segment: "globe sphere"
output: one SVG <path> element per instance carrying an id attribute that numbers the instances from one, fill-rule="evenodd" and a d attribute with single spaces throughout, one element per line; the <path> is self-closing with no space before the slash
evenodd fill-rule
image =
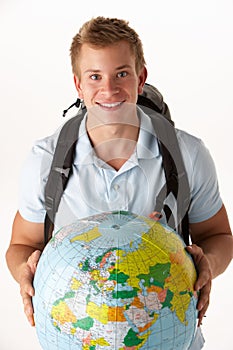
<path id="1" fill-rule="evenodd" d="M 185 245 L 179 235 L 169 228 L 151 219 L 128 212 L 117 211 L 104 213 L 80 220 L 59 230 L 45 247 L 38 264 L 34 280 L 35 294 L 33 301 L 36 330 L 39 341 L 44 350 L 97 350 L 124 349 L 181 350 L 188 349 L 194 337 L 197 321 L 197 297 L 194 286 L 197 276 L 192 259 L 185 249 Z"/>

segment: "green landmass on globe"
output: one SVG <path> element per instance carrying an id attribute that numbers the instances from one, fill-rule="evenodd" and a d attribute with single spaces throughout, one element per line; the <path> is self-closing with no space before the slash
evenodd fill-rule
<path id="1" fill-rule="evenodd" d="M 152 349 L 180 350 L 189 348 L 194 336 L 196 328 L 197 312 L 196 308 L 197 298 L 194 286 L 197 276 L 193 261 L 185 249 L 185 245 L 179 236 L 169 228 L 148 218 L 123 211 L 104 213 L 80 220 L 59 230 L 50 241 L 46 247 L 40 259 L 35 276 L 34 283 L 36 293 L 33 299 L 37 335 L 42 348 L 48 350 L 62 349 L 66 350 L 77 349 L 88 350 L 117 349 L 121 350 Z"/>

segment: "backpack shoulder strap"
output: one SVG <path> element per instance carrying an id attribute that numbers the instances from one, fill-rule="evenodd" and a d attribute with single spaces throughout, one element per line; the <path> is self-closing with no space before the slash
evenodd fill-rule
<path id="1" fill-rule="evenodd" d="M 85 114 L 85 110 L 81 108 L 81 111 L 74 117 L 68 120 L 63 126 L 60 132 L 55 150 L 51 167 L 45 189 L 45 203 L 46 213 L 44 225 L 44 239 L 45 245 L 52 236 L 52 232 L 54 227 L 54 221 L 57 210 L 63 193 L 69 178 L 71 171 L 75 152 L 75 148 L 78 137 L 78 135 L 80 124 Z"/>
<path id="2" fill-rule="evenodd" d="M 145 113 L 150 116 L 159 144 L 161 155 L 162 153 L 162 162 L 165 174 L 166 182 L 160 191 L 156 199 L 155 211 L 160 212 L 164 210 L 168 224 L 171 227 L 179 233 L 183 238 L 186 244 L 189 244 L 189 233 L 188 210 L 190 202 L 190 195 L 189 184 L 185 167 L 183 161 L 183 159 L 177 137 L 175 128 L 169 119 L 164 118 L 161 114 L 155 113 L 149 108 L 144 106 L 140 106 Z M 171 210 L 164 202 L 170 192 L 173 194 L 176 200 L 177 206 L 177 226 L 175 223 L 174 217 Z"/>

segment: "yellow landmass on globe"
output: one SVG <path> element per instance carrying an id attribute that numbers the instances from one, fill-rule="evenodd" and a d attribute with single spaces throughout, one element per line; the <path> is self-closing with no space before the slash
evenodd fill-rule
<path id="1" fill-rule="evenodd" d="M 72 238 L 70 241 L 72 243 L 76 241 L 83 241 L 88 242 L 92 241 L 101 236 L 101 234 L 98 229 L 98 227 L 94 227 L 94 228 L 85 233 L 78 235 Z"/>
<path id="2" fill-rule="evenodd" d="M 96 304 L 93 302 L 89 302 L 86 307 L 86 313 L 91 317 L 95 319 L 104 324 L 107 324 L 108 322 L 108 309 L 109 307 L 105 304 L 104 303 L 100 306 Z"/>
<path id="3" fill-rule="evenodd" d="M 171 311 L 175 311 L 178 318 L 182 323 L 186 323 L 186 312 L 188 309 L 190 302 L 191 296 L 188 294 L 179 295 L 178 293 L 173 295 L 172 302 L 171 302 L 172 304 Z"/>
<path id="4" fill-rule="evenodd" d="M 137 276 L 140 274 L 149 274 L 150 270 L 150 267 L 155 265 L 159 263 L 165 264 L 170 262 L 170 258 L 169 255 L 164 253 L 161 248 L 158 247 L 155 255 L 155 245 L 152 245 L 150 240 L 148 240 L 148 235 L 145 235 L 147 239 L 143 239 L 142 235 L 142 243 L 139 245 L 138 250 L 131 252 L 124 252 L 123 250 L 119 250 L 118 253 L 119 258 L 117 264 L 118 270 L 125 273 L 125 274 L 130 276 L 128 283 L 133 287 L 138 287 L 139 280 Z"/>
<path id="5" fill-rule="evenodd" d="M 84 284 L 80 282 L 80 281 L 73 277 L 71 283 L 70 289 L 73 290 L 77 290 Z"/>
<path id="6" fill-rule="evenodd" d="M 171 310 L 176 312 L 176 315 L 183 324 L 185 322 L 186 312 L 188 308 L 190 303 L 191 297 L 194 293 L 194 285 L 197 277 L 196 272 L 192 264 L 191 259 L 187 256 L 186 256 L 185 252 L 180 252 L 181 256 L 182 264 L 180 265 L 173 262 L 170 269 L 170 276 L 166 280 L 164 287 L 172 291 L 174 295 L 171 302 L 172 305 Z"/>
<path id="7" fill-rule="evenodd" d="M 169 230 L 165 227 L 160 224 L 160 223 L 156 222 L 151 228 L 147 236 L 148 238 L 148 243 L 149 241 L 152 246 L 156 241 L 156 244 L 162 251 L 171 253 L 172 252 L 178 252 L 180 249 L 181 242 L 182 242 L 176 233 L 171 231 L 169 228 Z M 180 244 L 176 243 L 180 240 Z"/>
<path id="8" fill-rule="evenodd" d="M 92 280 L 97 281 L 99 281 L 101 277 L 101 271 L 96 269 L 95 269 L 93 270 L 92 270 L 90 274 L 91 274 L 91 276 Z"/>
<path id="9" fill-rule="evenodd" d="M 94 340 L 92 338 L 89 342 L 89 344 L 86 344 L 82 346 L 82 350 L 90 350 L 91 347 L 95 348 L 97 344 L 98 345 L 103 346 L 108 346 L 109 348 L 110 344 L 110 343 L 105 340 L 104 337 L 100 337 L 102 338 L 98 338 Z"/>
<path id="10" fill-rule="evenodd" d="M 110 346 L 109 342 L 108 342 L 102 337 L 100 338 L 95 339 L 97 340 L 91 340 L 90 343 L 92 346 L 100 345 L 101 346 Z"/>
<path id="11" fill-rule="evenodd" d="M 179 287 L 180 292 L 186 290 L 192 292 L 194 291 L 194 286 L 196 279 L 196 272 L 193 267 L 190 263 L 190 259 L 187 257 L 184 264 L 180 265 L 176 264 L 171 264 L 170 272 L 171 276 L 167 279 L 166 283 L 166 287 L 168 287 L 171 291 L 176 292 Z"/>
<path id="12" fill-rule="evenodd" d="M 57 321 L 61 324 L 65 324 L 65 323 L 69 322 L 73 323 L 77 321 L 76 317 L 75 316 L 72 312 L 68 306 L 64 301 L 60 301 L 57 305 L 53 305 L 51 312 L 51 315 L 53 319 Z"/>

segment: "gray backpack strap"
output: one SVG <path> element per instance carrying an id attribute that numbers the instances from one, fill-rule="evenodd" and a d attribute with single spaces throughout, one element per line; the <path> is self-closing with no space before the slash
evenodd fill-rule
<path id="1" fill-rule="evenodd" d="M 176 133 L 175 129 L 169 120 L 167 120 L 161 115 L 152 111 L 150 108 L 144 106 L 140 106 L 145 113 L 150 116 L 156 135 L 158 139 L 163 161 L 163 166 L 165 173 L 166 182 L 160 191 L 156 199 L 155 211 L 160 212 L 164 210 L 168 224 L 172 228 L 182 235 L 186 244 L 189 244 L 189 234 L 188 211 L 190 203 L 190 191 L 188 179 Z M 176 200 L 177 206 L 177 224 L 176 226 L 172 211 L 164 202 L 170 192 L 173 194 Z"/>
<path id="2" fill-rule="evenodd" d="M 52 236 L 52 232 L 54 227 L 55 214 L 56 215 L 62 195 L 66 186 L 72 167 L 75 151 L 76 143 L 78 139 L 78 135 L 80 124 L 85 114 L 85 110 L 81 110 L 78 115 L 72 118 L 65 123 L 62 128 L 59 135 L 53 159 L 48 179 L 46 184 L 45 191 L 45 204 L 46 212 L 44 234 L 44 240 L 46 244 Z"/>

